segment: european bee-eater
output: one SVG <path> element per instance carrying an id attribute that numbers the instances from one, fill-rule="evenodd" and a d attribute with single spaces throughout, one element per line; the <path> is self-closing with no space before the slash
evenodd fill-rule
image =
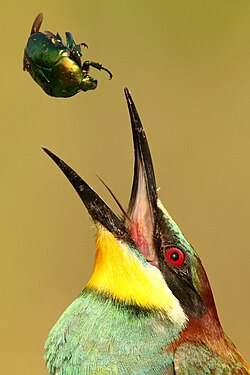
<path id="1" fill-rule="evenodd" d="M 44 149 L 66 176 L 74 187 L 96 225 L 97 230 L 95 263 L 92 276 L 81 294 L 66 310 L 51 331 L 45 346 L 45 355 L 48 370 L 51 375 L 92 375 L 96 374 L 137 375 L 184 375 L 221 374 L 230 375 L 250 374 L 249 368 L 231 341 L 224 333 L 219 321 L 212 293 L 205 271 L 197 254 L 163 206 L 158 197 L 152 161 L 145 133 L 130 93 L 126 88 L 125 93 L 131 119 L 135 158 L 132 191 L 128 211 L 123 211 L 123 218 L 118 217 L 79 175 L 49 150 Z"/>

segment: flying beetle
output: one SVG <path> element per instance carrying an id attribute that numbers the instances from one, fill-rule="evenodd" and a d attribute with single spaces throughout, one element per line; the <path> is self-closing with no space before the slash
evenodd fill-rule
<path id="1" fill-rule="evenodd" d="M 49 31 L 39 32 L 43 19 L 43 14 L 39 12 L 33 23 L 28 41 L 24 51 L 23 66 L 24 71 L 28 71 L 32 77 L 43 90 L 49 95 L 55 97 L 70 97 L 82 91 L 94 90 L 97 86 L 97 80 L 89 75 L 90 67 L 100 70 L 106 71 L 109 75 L 110 80 L 113 74 L 99 63 L 91 61 L 87 61 L 81 62 L 82 53 L 81 52 L 81 46 L 88 47 L 85 43 L 76 44 L 71 33 L 66 31 L 66 46 L 59 34 L 54 34 Z"/>

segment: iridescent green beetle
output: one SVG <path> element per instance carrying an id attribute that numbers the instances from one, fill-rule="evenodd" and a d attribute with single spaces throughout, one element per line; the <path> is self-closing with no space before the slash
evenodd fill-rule
<path id="1" fill-rule="evenodd" d="M 43 19 L 43 14 L 39 13 L 35 19 L 31 29 L 31 33 L 24 51 L 23 69 L 28 71 L 32 77 L 47 94 L 54 97 L 69 97 L 74 95 L 81 91 L 94 90 L 97 86 L 97 80 L 88 75 L 91 66 L 97 69 L 106 71 L 109 75 L 110 79 L 112 78 L 112 73 L 100 64 L 92 61 L 86 61 L 81 64 L 81 46 L 88 46 L 84 43 L 76 44 L 71 33 L 66 31 L 66 46 L 58 33 L 56 35 L 49 31 L 39 32 Z"/>

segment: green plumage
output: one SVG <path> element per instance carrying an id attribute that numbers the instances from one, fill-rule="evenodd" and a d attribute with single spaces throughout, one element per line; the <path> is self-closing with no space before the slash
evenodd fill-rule
<path id="1" fill-rule="evenodd" d="M 173 355 L 167 354 L 166 346 L 178 337 L 180 328 L 174 326 L 161 312 L 141 310 L 137 307 L 130 306 L 101 296 L 94 291 L 85 289 L 81 295 L 70 305 L 53 328 L 50 333 L 45 346 L 45 355 L 49 372 L 53 375 L 81 375 L 104 374 L 137 375 L 160 375 L 165 374 L 169 365 L 173 368 Z"/>

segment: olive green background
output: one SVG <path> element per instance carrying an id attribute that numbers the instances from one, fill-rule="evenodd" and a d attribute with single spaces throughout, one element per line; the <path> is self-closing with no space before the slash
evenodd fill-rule
<path id="1" fill-rule="evenodd" d="M 87 180 L 117 212 L 116 205 L 94 174 L 101 175 L 126 208 L 129 196 L 133 169 L 133 151 L 129 119 L 122 89 L 127 85 L 132 93 L 147 133 L 152 152 L 161 199 L 199 253 L 210 278 L 222 324 L 245 358 L 250 361 L 249 338 L 250 287 L 249 283 L 250 149 L 250 1 L 244 1 L 170 1 L 21 1 L 14 0 L 1 3 L 1 86 L 0 95 L 1 111 L 0 164 L 1 253 L 0 373 L 11 375 L 46 375 L 45 366 L 42 358 L 44 342 L 50 329 L 70 302 L 80 293 L 91 273 L 93 263 L 95 231 L 86 211 L 73 189 L 58 169 L 41 149 L 42 144 L 57 153 Z M 84 58 L 100 62 L 114 73 L 114 78 L 110 82 L 106 73 L 92 70 L 91 75 L 99 79 L 97 91 L 81 93 L 70 99 L 59 99 L 48 97 L 22 68 L 22 54 L 35 16 L 39 11 L 44 11 L 45 18 L 42 28 L 55 32 L 71 31 L 77 42 L 86 42 L 90 48 L 84 51 Z"/>

